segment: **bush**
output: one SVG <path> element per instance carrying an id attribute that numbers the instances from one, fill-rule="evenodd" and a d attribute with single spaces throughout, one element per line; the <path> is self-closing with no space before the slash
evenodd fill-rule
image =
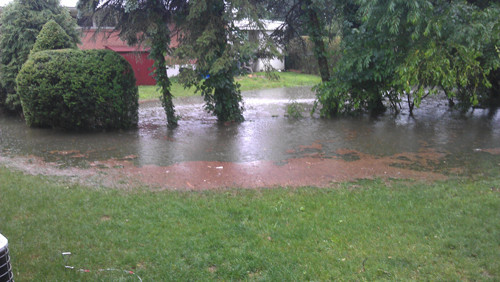
<path id="1" fill-rule="evenodd" d="M 287 105 L 286 110 L 287 115 L 289 118 L 298 119 L 302 118 L 303 117 L 302 113 L 304 110 L 304 108 L 296 101 L 292 101 L 291 103 Z"/>
<path id="2" fill-rule="evenodd" d="M 44 50 L 50 50 L 71 48 L 76 49 L 76 45 L 67 34 L 64 30 L 58 23 L 53 20 L 49 20 L 43 27 L 37 37 L 36 41 L 31 51 L 32 53 Z"/>
<path id="3" fill-rule="evenodd" d="M 17 78 L 18 89 L 26 122 L 29 126 L 38 127 L 51 127 L 69 129 L 123 129 L 132 127 L 137 125 L 138 117 L 138 94 L 133 71 L 129 63 L 118 54 L 109 50 L 88 50 L 84 51 L 65 49 L 42 51 L 32 54 L 21 70 Z"/>

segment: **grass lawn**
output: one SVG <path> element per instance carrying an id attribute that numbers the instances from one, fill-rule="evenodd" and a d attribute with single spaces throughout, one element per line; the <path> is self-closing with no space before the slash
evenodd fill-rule
<path id="1" fill-rule="evenodd" d="M 388 183 L 378 180 L 339 184 L 329 189 L 306 188 L 292 189 L 229 190 L 202 192 L 151 191 L 144 189 L 125 191 L 94 187 L 82 187 L 49 177 L 29 176 L 0 167 L 0 232 L 7 237 L 16 281 L 37 281 L 114 280 L 137 281 L 136 277 L 118 271 L 94 272 L 100 269 L 113 268 L 135 271 L 144 281 L 225 280 L 361 280 L 387 279 L 396 280 L 500 280 L 500 179 L 456 180 L 431 184 L 394 180 Z M 61 255 L 63 251 L 73 252 L 67 264 L 92 271 L 87 273 L 66 269 Z"/>
<path id="2" fill-rule="evenodd" d="M 280 80 L 271 80 L 266 78 L 264 73 L 255 73 L 249 76 L 241 76 L 236 78 L 236 81 L 241 84 L 241 90 L 244 91 L 260 89 L 265 89 L 285 87 L 306 86 L 312 86 L 318 84 L 321 80 L 319 76 L 289 72 L 284 72 L 278 73 Z M 139 99 L 142 100 L 156 99 L 161 96 L 157 89 L 157 86 L 139 86 Z M 190 88 L 186 89 L 178 83 L 177 79 L 174 77 L 172 80 L 172 86 L 171 91 L 175 97 L 183 97 L 196 95 L 194 92 L 195 88 Z"/>

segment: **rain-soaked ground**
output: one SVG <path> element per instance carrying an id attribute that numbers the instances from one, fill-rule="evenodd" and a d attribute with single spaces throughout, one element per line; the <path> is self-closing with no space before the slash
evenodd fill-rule
<path id="1" fill-rule="evenodd" d="M 445 102 L 437 99 L 426 101 L 412 118 L 405 113 L 395 116 L 389 113 L 376 118 L 365 116 L 329 120 L 310 116 L 308 112 L 314 103 L 314 96 L 309 87 L 253 91 L 244 93 L 245 122 L 238 124 L 218 124 L 215 118 L 203 111 L 203 101 L 199 96 L 175 100 L 177 113 L 181 116 L 179 127 L 173 130 L 167 128 L 164 111 L 160 104 L 154 101 L 141 103 L 139 129 L 117 132 L 98 132 L 88 133 L 28 128 L 20 118 L 0 116 L 0 164 L 33 173 L 68 176 L 80 182 L 117 187 L 131 187 L 142 185 L 163 189 L 204 189 L 224 187 L 327 186 L 334 182 L 374 177 L 425 180 L 437 180 L 452 177 L 470 177 L 500 173 L 500 111 L 477 109 L 464 115 L 449 110 Z M 286 116 L 286 107 L 292 102 L 298 102 L 304 109 L 303 118 L 297 119 Z"/>

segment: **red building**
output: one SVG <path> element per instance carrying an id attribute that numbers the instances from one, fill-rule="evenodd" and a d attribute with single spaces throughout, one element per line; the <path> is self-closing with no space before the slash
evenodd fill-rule
<path id="1" fill-rule="evenodd" d="M 155 78 L 149 74 L 153 71 L 153 60 L 149 59 L 149 49 L 128 46 L 126 42 L 122 41 L 118 36 L 117 33 L 112 31 L 112 29 L 106 30 L 102 30 L 97 34 L 95 29 L 83 30 L 83 35 L 81 39 L 81 43 L 78 47 L 83 50 L 92 49 L 108 49 L 117 52 L 129 62 L 133 68 L 136 80 L 136 85 L 155 85 L 156 83 Z"/>
<path id="2" fill-rule="evenodd" d="M 138 50 L 134 47 L 124 46 L 105 46 L 106 49 L 109 49 L 120 54 L 123 57 L 130 63 L 134 71 L 135 76 L 136 80 L 136 85 L 154 85 L 157 83 L 151 73 L 153 69 L 153 65 L 154 61 L 148 58 L 149 54 L 149 49 Z"/>

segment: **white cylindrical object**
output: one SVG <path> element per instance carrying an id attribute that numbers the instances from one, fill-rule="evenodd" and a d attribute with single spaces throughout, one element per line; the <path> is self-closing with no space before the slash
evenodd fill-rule
<path id="1" fill-rule="evenodd" d="M 8 247 L 8 241 L 1 233 L 0 236 L 0 282 L 14 282 L 13 277 Z"/>

